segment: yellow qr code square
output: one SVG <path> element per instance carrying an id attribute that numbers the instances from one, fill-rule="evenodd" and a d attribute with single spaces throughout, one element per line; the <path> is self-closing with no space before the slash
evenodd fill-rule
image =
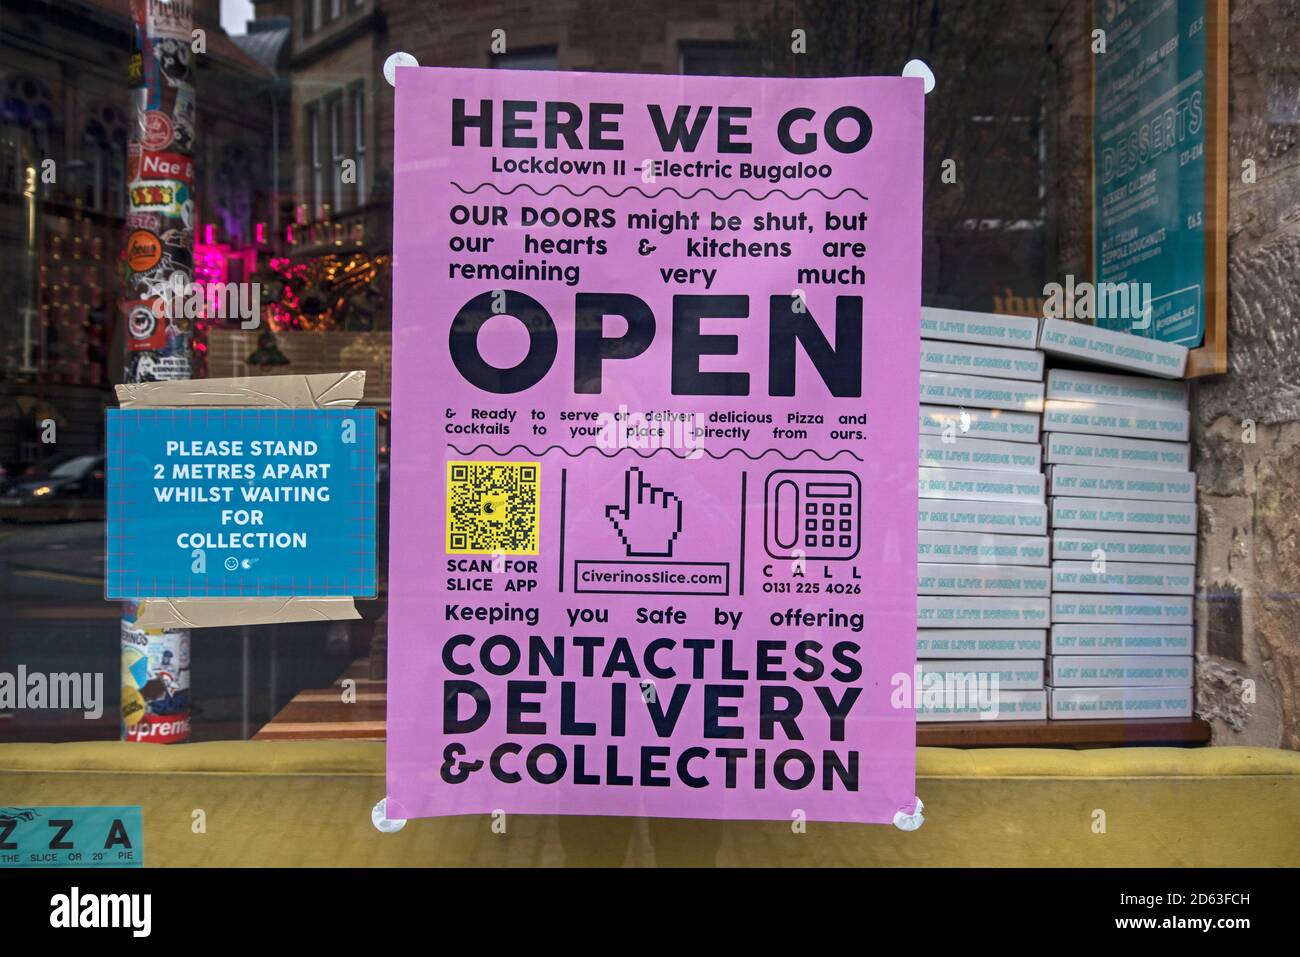
<path id="1" fill-rule="evenodd" d="M 537 555 L 539 550 L 540 484 L 540 462 L 448 461 L 447 470 L 447 552 L 459 554 L 500 554 Z"/>

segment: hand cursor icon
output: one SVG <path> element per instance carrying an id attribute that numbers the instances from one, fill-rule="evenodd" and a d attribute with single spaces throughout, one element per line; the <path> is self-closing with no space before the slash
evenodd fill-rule
<path id="1" fill-rule="evenodd" d="M 628 556 L 671 557 L 674 542 L 682 528 L 682 508 L 680 499 L 674 493 L 649 484 L 645 479 L 639 467 L 632 467 L 625 473 L 625 491 L 622 505 L 606 505 L 605 513 L 624 545 Z"/>

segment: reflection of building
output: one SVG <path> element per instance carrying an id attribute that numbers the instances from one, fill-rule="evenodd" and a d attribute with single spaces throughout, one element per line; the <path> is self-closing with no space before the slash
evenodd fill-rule
<path id="1" fill-rule="evenodd" d="M 365 259 L 391 252 L 393 96 L 381 73 L 387 54 L 402 49 L 427 66 L 737 75 L 816 75 L 897 74 L 910 51 L 924 54 L 946 82 L 944 98 L 927 102 L 926 299 L 936 304 L 992 310 L 1041 289 L 1044 258 L 1044 164 L 1041 135 L 1048 56 L 1044 41 L 1061 0 L 1038 5 L 990 0 L 989 9 L 945 14 L 940 24 L 918 16 L 911 0 L 886 0 L 851 18 L 835 6 L 781 0 L 763 5 L 731 0 L 704 5 L 688 0 L 627 0 L 606 16 L 593 16 L 581 0 L 561 0 L 520 8 L 510 3 L 481 0 L 434 4 L 415 0 L 255 0 L 258 21 L 291 21 L 292 150 L 293 207 L 285 233 L 292 262 L 359 250 Z M 344 309 L 333 320 L 344 328 L 387 327 L 391 319 L 386 302 L 375 314 L 358 320 Z M 808 33 L 808 53 L 791 53 L 791 30 L 799 26 Z M 961 159 L 955 183 L 940 180 L 944 157 Z"/>
<path id="2" fill-rule="evenodd" d="M 34 407 L 56 422 L 59 452 L 97 449 L 102 443 L 102 409 L 110 402 L 109 385 L 121 377 L 122 343 L 117 308 L 121 296 L 120 255 L 126 196 L 128 97 L 126 66 L 133 37 L 128 0 L 7 0 L 0 28 L 0 252 L 7 266 L 0 270 L 0 465 L 26 464 L 42 456 Z M 218 25 L 218 0 L 195 2 L 195 26 L 202 29 L 205 52 L 195 55 L 199 134 L 196 191 L 199 203 L 196 257 L 234 282 L 255 267 L 260 244 L 255 224 L 270 217 L 273 187 L 265 159 L 271 153 L 270 72 L 236 46 Z"/>

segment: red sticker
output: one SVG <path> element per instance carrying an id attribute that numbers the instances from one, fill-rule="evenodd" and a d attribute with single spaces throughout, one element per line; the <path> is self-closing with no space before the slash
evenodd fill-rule
<path id="1" fill-rule="evenodd" d="M 172 179 L 181 181 L 189 185 L 194 185 L 194 165 L 192 159 L 176 152 L 146 151 L 139 158 L 138 173 L 133 179 Z"/>
<path id="2" fill-rule="evenodd" d="M 145 150 L 161 151 L 173 141 L 173 127 L 171 118 L 164 112 L 154 110 L 146 111 L 144 117 L 141 144 Z"/>
<path id="3" fill-rule="evenodd" d="M 129 351 L 158 351 L 166 348 L 167 342 L 165 322 L 156 314 L 151 301 L 143 300 L 134 300 L 123 303 L 122 308 L 127 318 L 127 344 Z"/>

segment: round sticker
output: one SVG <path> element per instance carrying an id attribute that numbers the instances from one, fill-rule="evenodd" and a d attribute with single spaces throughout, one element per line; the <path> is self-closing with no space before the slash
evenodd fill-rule
<path id="1" fill-rule="evenodd" d="M 147 340 L 152 336 L 157 326 L 157 320 L 152 309 L 147 305 L 137 305 L 130 310 L 128 317 L 128 330 L 131 337 L 137 340 Z"/>
<path id="2" fill-rule="evenodd" d="M 171 119 L 166 113 L 155 110 L 146 111 L 144 116 L 141 143 L 144 149 L 151 150 L 161 150 L 170 145 L 173 137 L 173 127 Z"/>
<path id="3" fill-rule="evenodd" d="M 158 264 L 162 256 L 162 245 L 158 236 L 146 229 L 136 229 L 129 234 L 126 245 L 126 261 L 130 271 L 138 273 L 148 271 Z"/>

